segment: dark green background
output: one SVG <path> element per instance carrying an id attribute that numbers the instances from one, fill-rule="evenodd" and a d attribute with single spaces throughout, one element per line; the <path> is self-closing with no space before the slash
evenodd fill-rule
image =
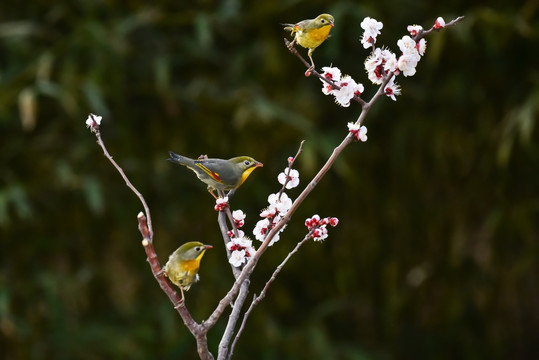
<path id="1" fill-rule="evenodd" d="M 378 42 L 397 52 L 396 42 L 413 22 L 429 27 L 439 15 L 448 20 L 465 14 L 462 24 L 429 36 L 427 52 L 414 77 L 398 79 L 403 91 L 397 102 L 382 98 L 367 117 L 369 142 L 351 145 L 296 214 L 279 243 L 266 253 L 253 276 L 251 294 L 259 291 L 275 267 L 305 233 L 304 219 L 316 213 L 341 219 L 324 243 L 307 243 L 286 267 L 250 319 L 236 351 L 236 359 L 530 359 L 539 355 L 539 157 L 537 121 L 539 94 L 537 1 L 418 2 L 414 1 L 155 1 L 30 1 L 4 1 L 0 6 L 0 272 L 0 358 L 9 359 L 195 359 L 195 342 L 150 273 L 135 219 L 142 207 L 104 156 L 84 122 L 89 112 L 103 115 L 103 137 L 113 155 L 149 202 L 154 223 L 156 250 L 162 263 L 183 241 L 198 240 L 215 245 L 204 257 L 200 281 L 187 295 L 187 305 L 198 322 L 206 317 L 233 283 L 218 230 L 212 199 L 191 172 L 166 162 L 168 150 L 193 157 L 203 154 L 225 158 L 246 154 L 264 163 L 264 167 L 255 171 L 233 199 L 232 207 L 247 212 L 246 232 L 253 228 L 269 194 L 278 190 L 277 176 L 305 138 L 305 150 L 297 164 L 304 187 L 347 132 L 346 125 L 361 113 L 358 103 L 343 109 L 321 93 L 320 80 L 304 77 L 305 67 L 284 48 L 281 23 L 294 22 L 326 12 L 334 14 L 336 25 L 329 40 L 313 54 L 318 68 L 332 64 L 365 84 L 367 99 L 376 89 L 369 84 L 362 64 L 367 54 L 359 42 L 362 18 L 369 16 L 385 23 Z M 225 324 L 222 320 L 208 335 L 214 354 Z M 294 199 L 300 188 L 288 192 Z"/>

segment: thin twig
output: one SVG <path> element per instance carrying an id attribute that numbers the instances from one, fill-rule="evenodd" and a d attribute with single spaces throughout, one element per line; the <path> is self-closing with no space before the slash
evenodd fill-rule
<path id="1" fill-rule="evenodd" d="M 446 25 L 442 28 L 435 28 L 435 26 L 433 26 L 428 30 L 420 30 L 413 38 L 413 40 L 417 42 L 417 41 L 431 33 L 433 31 L 439 31 L 447 27 L 454 26 L 465 18 L 464 16 L 460 16 L 455 19 L 445 24 Z"/>
<path id="2" fill-rule="evenodd" d="M 290 172 L 294 163 L 303 150 L 303 146 L 306 140 L 302 140 L 296 154 L 288 164 L 287 173 L 285 173 L 286 177 L 286 179 L 279 192 L 277 197 L 280 201 L 281 196 L 284 191 L 286 187 L 286 186 L 290 180 Z"/>
<path id="3" fill-rule="evenodd" d="M 100 130 L 98 127 L 95 132 L 96 134 L 98 144 L 102 149 L 106 157 L 118 171 L 122 177 L 126 184 L 139 199 L 141 202 L 147 217 L 147 225 L 149 232 L 149 241 L 152 242 L 153 240 L 153 230 L 151 218 L 150 214 L 150 210 L 143 196 L 135 187 L 130 181 L 126 175 L 123 170 L 115 161 L 109 153 L 103 141 L 101 135 Z"/>
<path id="4" fill-rule="evenodd" d="M 221 340 L 219 344 L 218 356 L 217 360 L 222 360 L 229 359 L 231 355 L 228 349 L 228 346 L 232 337 L 234 333 L 234 329 L 241 314 L 241 310 L 246 299 L 247 298 L 250 281 L 248 277 L 242 284 L 238 295 L 235 302 L 226 327 Z"/>

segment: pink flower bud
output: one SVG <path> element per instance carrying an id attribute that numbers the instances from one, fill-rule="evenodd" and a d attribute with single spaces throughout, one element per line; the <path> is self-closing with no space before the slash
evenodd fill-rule
<path id="1" fill-rule="evenodd" d="M 329 224 L 333 227 L 337 226 L 338 222 L 339 222 L 338 218 L 334 217 L 333 217 L 329 219 Z"/>
<path id="2" fill-rule="evenodd" d="M 445 22 L 443 18 L 442 17 L 438 17 L 435 22 L 434 29 L 441 29 L 445 27 Z"/>

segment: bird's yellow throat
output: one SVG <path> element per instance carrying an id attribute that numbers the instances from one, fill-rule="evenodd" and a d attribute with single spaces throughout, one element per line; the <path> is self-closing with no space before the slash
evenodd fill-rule
<path id="1" fill-rule="evenodd" d="M 181 262 L 181 265 L 182 271 L 186 271 L 190 272 L 194 271 L 198 271 L 200 264 L 201 259 L 205 252 L 204 250 L 196 259 L 192 260 L 185 260 Z"/>
<path id="2" fill-rule="evenodd" d="M 327 39 L 329 35 L 330 31 L 332 27 L 331 25 L 326 25 L 320 28 L 310 30 L 310 35 L 314 41 L 319 42 L 321 42 Z"/>
<path id="3" fill-rule="evenodd" d="M 240 185 L 243 184 L 243 183 L 248 177 L 256 167 L 257 166 L 254 166 L 247 169 L 242 173 L 242 177 Z"/>

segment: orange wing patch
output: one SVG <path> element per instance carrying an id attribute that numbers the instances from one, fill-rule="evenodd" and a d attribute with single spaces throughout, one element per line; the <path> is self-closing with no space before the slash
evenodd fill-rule
<path id="1" fill-rule="evenodd" d="M 200 163 L 195 163 L 197 167 L 198 167 L 211 177 L 216 181 L 220 183 L 221 183 L 220 175 L 217 173 L 212 171 L 202 164 Z"/>

